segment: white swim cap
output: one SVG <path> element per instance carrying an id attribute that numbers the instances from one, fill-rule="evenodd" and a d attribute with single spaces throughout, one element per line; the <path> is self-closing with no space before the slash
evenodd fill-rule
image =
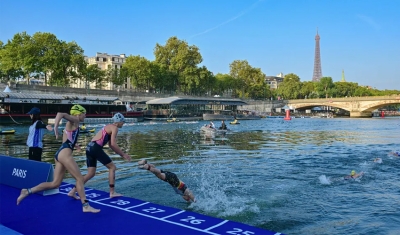
<path id="1" fill-rule="evenodd" d="M 120 113 L 116 113 L 113 117 L 113 121 L 114 123 L 119 122 L 125 122 L 125 120 L 124 116 Z"/>

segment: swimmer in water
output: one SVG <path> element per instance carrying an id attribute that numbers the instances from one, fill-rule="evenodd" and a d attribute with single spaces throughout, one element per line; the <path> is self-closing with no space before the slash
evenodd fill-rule
<path id="1" fill-rule="evenodd" d="M 361 172 L 357 174 L 355 170 L 352 170 L 350 175 L 347 175 L 343 178 L 346 180 L 351 179 L 355 179 L 363 175 L 364 173 L 365 172 Z"/>
<path id="2" fill-rule="evenodd" d="M 192 191 L 188 188 L 186 184 L 179 179 L 174 173 L 168 171 L 162 170 L 156 168 L 155 165 L 148 163 L 147 160 L 140 160 L 138 163 L 140 169 L 148 170 L 160 179 L 170 184 L 173 188 L 176 193 L 182 196 L 182 198 L 188 202 L 196 202 L 195 197 Z"/>
<path id="3" fill-rule="evenodd" d="M 374 161 L 376 163 L 382 163 L 382 159 L 380 158 L 375 158 Z"/>

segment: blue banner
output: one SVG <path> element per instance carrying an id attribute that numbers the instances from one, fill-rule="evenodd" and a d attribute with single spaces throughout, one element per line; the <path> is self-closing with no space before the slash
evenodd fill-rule
<path id="1" fill-rule="evenodd" d="M 0 155 L 0 184 L 2 184 L 22 189 L 25 188 L 30 188 L 35 186 L 43 182 L 51 182 L 53 179 L 53 168 L 52 164 L 24 159 L 16 158 L 8 156 Z M 49 195 L 54 194 L 59 192 L 58 188 L 54 189 L 41 192 L 38 192 L 44 195 Z"/>

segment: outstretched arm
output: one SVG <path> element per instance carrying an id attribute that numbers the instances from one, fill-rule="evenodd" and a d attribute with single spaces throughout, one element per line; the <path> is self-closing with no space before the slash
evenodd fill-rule
<path id="1" fill-rule="evenodd" d="M 77 116 L 73 116 L 66 113 L 59 113 L 61 112 L 57 113 L 55 120 L 54 129 L 55 135 L 57 140 L 58 136 L 58 130 L 59 122 L 60 122 L 62 118 L 64 118 L 69 121 L 73 123 L 79 123 L 80 121 L 78 117 Z"/>
<path id="2" fill-rule="evenodd" d="M 122 151 L 118 145 L 116 139 L 118 131 L 118 129 L 117 127 L 113 125 L 109 125 L 112 130 L 110 142 L 109 147 L 110 145 L 110 148 L 126 160 L 129 161 L 131 161 L 131 157 L 127 154 Z"/>
<path id="3" fill-rule="evenodd" d="M 144 169 L 149 171 L 158 177 L 159 179 L 164 180 L 165 180 L 166 176 L 165 173 L 162 173 L 161 170 L 157 169 L 155 166 L 155 165 L 148 163 L 147 160 L 140 160 L 138 163 L 140 169 Z"/>
<path id="4" fill-rule="evenodd" d="M 42 121 L 38 121 L 40 122 L 37 122 L 36 127 L 36 129 L 46 129 L 50 131 L 54 130 L 53 129 L 51 125 L 45 125 Z"/>

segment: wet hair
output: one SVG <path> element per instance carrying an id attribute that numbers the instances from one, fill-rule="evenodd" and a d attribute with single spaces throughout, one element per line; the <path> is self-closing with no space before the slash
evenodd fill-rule
<path id="1" fill-rule="evenodd" d="M 43 121 L 42 120 L 40 116 L 40 114 L 32 114 L 32 123 L 30 124 L 34 124 L 37 120 Z"/>

